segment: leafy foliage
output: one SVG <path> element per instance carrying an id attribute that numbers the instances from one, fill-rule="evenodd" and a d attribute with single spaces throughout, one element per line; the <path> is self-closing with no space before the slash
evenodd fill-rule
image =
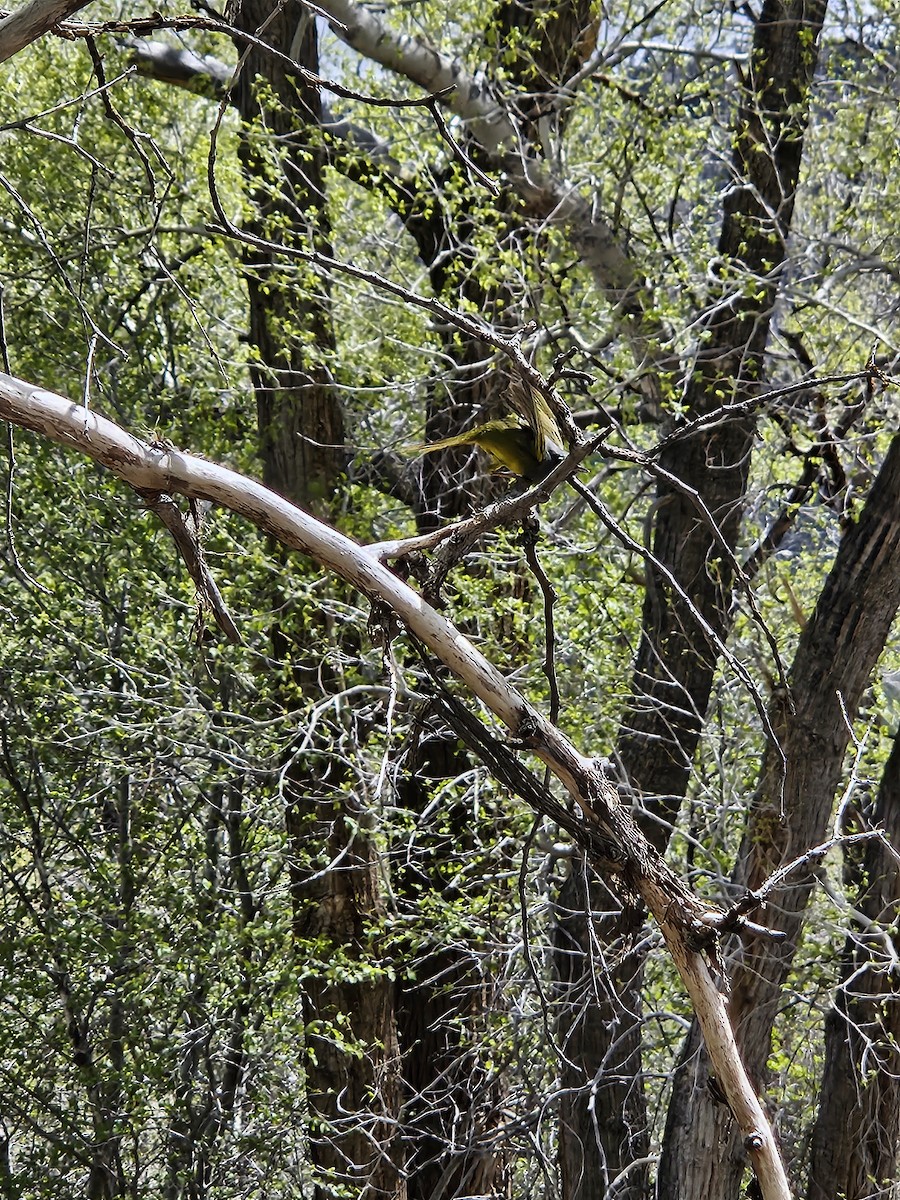
<path id="1" fill-rule="evenodd" d="M 246 249 L 222 236 L 207 185 L 212 129 L 217 203 L 238 224 L 254 211 L 237 158 L 248 144 L 260 164 L 256 188 L 277 192 L 288 153 L 327 157 L 318 225 L 305 241 L 278 208 L 260 234 L 291 249 L 327 246 L 353 275 L 285 257 L 267 285 L 294 294 L 298 311 L 277 324 L 281 345 L 310 354 L 338 395 L 349 442 L 335 512 L 342 528 L 365 542 L 423 529 L 444 498 L 502 492 L 477 457 L 442 462 L 437 484 L 403 451 L 446 418 L 469 426 L 502 401 L 502 355 L 428 307 L 432 298 L 506 336 L 535 318 L 529 353 L 590 431 L 609 430 L 583 475 L 616 524 L 612 533 L 582 496 L 561 487 L 541 509 L 537 556 L 556 594 L 552 629 L 518 529 L 491 531 L 451 573 L 443 594 L 456 622 L 529 697 L 547 710 L 559 686 L 559 724 L 590 753 L 608 752 L 636 714 L 631 670 L 644 628 L 658 477 L 639 456 L 690 414 L 688 381 L 708 350 L 715 307 L 773 316 L 758 386 L 776 390 L 756 426 L 736 559 L 745 564 L 786 505 L 789 531 L 735 596 L 724 639 L 748 676 L 721 659 L 669 855 L 710 902 L 727 897 L 769 732 L 760 714 L 782 683 L 846 530 L 858 516 L 896 428 L 897 398 L 863 368 L 893 369 L 896 340 L 896 16 L 886 4 L 836 12 L 825 30 L 786 261 L 769 277 L 716 250 L 724 203 L 742 184 L 734 178 L 735 78 L 746 79 L 756 18 L 747 6 L 679 4 L 658 9 L 629 4 L 589 25 L 602 54 L 579 86 L 536 119 L 545 162 L 603 217 L 641 280 L 644 325 L 661 332 L 655 365 L 636 359 L 633 329 L 565 228 L 517 191 L 452 114 L 443 133 L 429 112 L 332 97 L 333 117 L 358 125 L 355 143 L 324 123 L 295 148 L 200 96 L 121 75 L 135 46 L 96 38 L 109 87 L 97 92 L 96 65 L 84 45 L 46 40 L 22 53 L 1 84 L 7 128 L 0 195 L 3 332 L 12 372 L 108 412 L 136 430 L 258 474 L 261 440 L 248 366 L 270 367 L 247 339 Z M 16 432 L 8 457 L 9 504 L 0 644 L 0 788 L 3 1009 L 0 1179 L 11 1195 L 295 1196 L 352 1194 L 360 1182 L 323 1181 L 309 1072 L 370 1057 L 397 1071 L 384 1040 L 359 1033 L 352 1005 L 330 1007 L 332 995 L 386 994 L 432 1021 L 399 1050 L 407 1066 L 425 1044 L 446 1075 L 415 1088 L 406 1077 L 396 1121 L 416 1171 L 479 1155 L 497 1168 L 487 1189 L 575 1197 L 556 1169 L 563 1044 L 554 952 L 559 888 L 579 867 L 562 835 L 506 795 L 431 714 L 434 680 L 415 646 L 381 637 L 359 595 L 324 581 L 224 513 L 205 513 L 204 554 L 245 637 L 239 648 L 221 644 L 166 536 L 140 502 L 93 468 Z M 829 897 L 817 900 L 782 999 L 769 1066 L 783 1141 L 800 1178 L 823 1058 L 822 1017 L 838 973 L 845 921 Z M 435 44 L 510 101 L 548 43 L 555 7 L 499 38 L 499 12 L 426 4 L 387 6 L 391 27 Z M 691 1016 L 666 959 L 651 952 L 644 968 L 643 1060 L 651 1157 L 659 1155 L 681 1032 Z M 311 893 L 347 857 L 371 852 L 377 899 L 348 926 L 303 926 Z M 322 27 L 319 70 L 373 96 L 397 97 L 413 86 L 352 53 Z M 877 780 L 890 746 L 877 684 L 854 728 L 862 743 L 850 776 Z M 170 45 L 235 58 L 218 35 L 170 34 Z M 580 1002 L 587 1008 L 607 984 L 593 923 L 594 950 Z M 305 318 L 315 304 L 328 312 L 335 345 L 320 345 Z M 731 402 L 739 383 L 726 373 L 709 402 Z M 651 421 L 643 381 L 653 366 L 660 393 Z M 379 1075 L 352 1118 L 390 1089 Z M 462 1134 L 433 1131 L 455 1104 Z M 900 670 L 891 642 L 877 671 Z M 482 185 L 481 171 L 502 181 L 499 197 Z"/>

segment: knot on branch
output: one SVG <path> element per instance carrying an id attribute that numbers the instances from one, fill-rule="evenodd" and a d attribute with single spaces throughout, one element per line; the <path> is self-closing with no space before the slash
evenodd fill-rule
<path id="1" fill-rule="evenodd" d="M 539 724 L 533 714 L 525 712 L 520 719 L 515 734 L 516 740 L 522 748 L 535 749 L 541 745 L 540 729 Z"/>

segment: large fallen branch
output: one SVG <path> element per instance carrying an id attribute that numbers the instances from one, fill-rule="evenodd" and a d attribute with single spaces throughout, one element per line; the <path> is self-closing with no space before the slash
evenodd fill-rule
<path id="1" fill-rule="evenodd" d="M 88 5 L 89 0 L 31 0 L 26 4 L 0 19 L 0 62 L 5 62 L 66 18 Z"/>
<path id="2" fill-rule="evenodd" d="M 583 846 L 604 846 L 606 869 L 615 872 L 622 887 L 637 894 L 655 918 L 694 1007 L 718 1081 L 737 1122 L 765 1200 L 789 1200 L 788 1184 L 769 1122 L 742 1066 L 727 1013 L 726 1002 L 712 974 L 721 915 L 697 899 L 645 840 L 595 758 L 588 758 L 521 696 L 457 628 L 382 563 L 377 554 L 318 521 L 253 479 L 162 443 L 146 443 L 73 401 L 0 373 L 0 417 L 91 457 L 144 496 L 180 495 L 219 504 L 243 516 L 288 547 L 302 552 L 394 613 L 412 635 L 431 650 L 506 726 L 514 738 L 540 758 L 564 785 L 582 812 Z"/>

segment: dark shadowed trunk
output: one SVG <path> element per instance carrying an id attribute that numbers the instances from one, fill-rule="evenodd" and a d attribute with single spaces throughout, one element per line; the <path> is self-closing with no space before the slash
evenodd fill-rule
<path id="1" fill-rule="evenodd" d="M 306 1090 L 310 1155 L 316 1171 L 316 1195 L 322 1199 L 369 1187 L 375 1196 L 403 1197 L 404 1188 L 391 1155 L 398 1107 L 398 1061 L 391 980 L 380 966 L 378 942 L 383 911 L 377 862 L 367 818 L 347 785 L 345 764 L 323 733 L 308 753 L 293 756 L 285 777 L 294 925 L 306 1024 Z M 335 344 L 328 283 L 320 274 L 254 247 L 244 251 L 250 310 L 250 339 L 255 351 L 251 371 L 256 397 L 264 482 L 304 507 L 322 515 L 333 511 L 346 460 L 343 414 L 330 369 Z M 248 53 L 236 85 L 235 100 L 244 123 L 239 152 L 254 213 L 248 225 L 253 234 L 329 253 L 319 91 L 256 47 Z M 297 691 L 313 703 L 335 682 L 326 664 L 328 647 L 336 635 L 321 612 L 314 620 L 288 625 L 289 616 L 272 630 L 275 657 L 286 664 L 294 685 L 288 684 L 284 704 L 297 706 Z M 243 0 L 236 23 L 317 73 L 318 54 L 315 22 L 299 2 L 276 5 L 269 0 Z"/>
<path id="2" fill-rule="evenodd" d="M 825 836 L 850 737 L 846 718 L 853 719 L 900 604 L 900 577 L 896 567 L 900 546 L 900 437 L 895 437 L 858 521 L 847 529 L 811 620 L 803 631 L 789 679 L 793 713 L 786 695 L 774 694 L 769 716 L 786 758 L 786 774 L 778 751 L 769 745 L 735 872 L 736 888 L 758 888 L 778 866 L 820 842 Z M 660 1170 L 660 1193 L 675 1200 L 737 1200 L 745 1161 L 729 1113 L 705 1086 L 708 1069 L 704 1051 L 684 1059 L 670 1108 Z M 754 1080 L 763 1079 L 782 990 L 797 949 L 813 880 L 807 868 L 776 896 L 759 918 L 787 935 L 782 943 L 746 936 L 733 957 L 730 1014 L 745 1063 Z"/>
<path id="3" fill-rule="evenodd" d="M 484 1070 L 480 1038 L 487 996 L 470 949 L 436 945 L 421 954 L 413 978 L 398 977 L 397 1021 L 404 1065 L 406 1159 L 410 1200 L 442 1200 L 456 1196 L 499 1195 L 506 1184 L 503 1151 L 490 1144 L 491 1127 L 500 1123 L 503 1079 Z M 511 89 L 529 98 L 514 109 L 523 139 L 538 143 L 542 116 L 554 113 L 554 91 L 580 66 L 593 47 L 595 24 L 586 0 L 549 4 L 503 0 L 490 14 L 487 34 L 507 47 L 505 64 Z M 416 201 L 406 193 L 400 214 L 429 272 L 434 293 L 453 306 L 460 303 L 506 324 L 511 332 L 532 314 L 522 312 L 521 297 L 504 285 L 485 286 L 475 266 L 471 224 L 463 214 L 449 224 L 426 190 Z M 444 335 L 444 360 L 453 364 L 452 376 L 428 389 L 425 424 L 427 441 L 453 434 L 508 409 L 506 373 L 496 370 L 484 345 L 448 327 Z M 507 484 L 485 474 L 485 462 L 471 447 L 428 456 L 423 460 L 417 524 L 424 532 L 495 497 Z M 465 812 L 442 815 L 442 822 L 459 822 L 449 843 L 430 828 L 423 831 L 421 860 L 398 873 L 397 890 L 409 904 L 420 894 L 443 891 L 441 842 L 456 856 L 466 852 L 473 839 Z M 414 812 L 424 812 L 430 796 L 429 781 L 461 773 L 469 764 L 455 740 L 428 736 L 418 748 L 414 772 L 404 785 L 405 807 Z M 498 246 L 516 252 L 519 242 L 506 242 L 504 230 L 517 227 L 522 217 L 521 201 L 507 193 L 495 201 Z M 515 593 L 529 586 L 517 575 L 506 586 Z M 468 149 L 478 159 L 477 147 L 469 142 Z"/>
<path id="4" fill-rule="evenodd" d="M 740 292 L 712 297 L 697 344 L 703 347 L 687 386 L 688 415 L 694 419 L 727 402 L 753 397 L 762 382 L 764 357 L 793 211 L 824 2 L 767 0 L 756 25 L 751 68 L 745 78 L 736 125 L 733 171 L 738 183 L 728 189 L 717 254 L 757 284 L 753 298 Z M 652 816 L 642 822 L 646 836 L 662 850 L 683 799 L 708 705 L 719 653 L 690 609 L 648 563 L 642 634 L 634 670 L 632 702 L 619 736 L 616 756 L 637 800 Z M 634 1083 L 641 1007 L 639 966 L 626 958 L 616 970 L 616 1020 L 610 1023 L 607 1005 L 582 1004 L 561 1018 L 561 1040 L 581 1046 L 584 1057 L 563 1066 L 560 1149 L 566 1177 L 581 1184 L 565 1200 L 603 1195 L 611 1169 L 648 1156 L 647 1120 L 641 1088 Z M 731 556 L 738 543 L 755 427 L 752 417 L 721 421 L 712 430 L 668 445 L 659 464 L 686 486 L 682 489 L 660 480 L 654 511 L 653 554 L 681 583 L 696 610 L 722 640 L 728 635 L 735 573 Z M 598 907 L 599 897 L 586 889 L 578 872 L 561 898 L 563 921 L 558 938 L 558 970 L 562 986 L 589 995 L 584 969 L 567 951 L 573 941 L 588 944 L 587 928 L 575 931 L 576 913 Z M 615 1189 L 616 1198 L 643 1200 L 649 1189 L 648 1161 L 636 1165 Z M 609 918 L 596 931 L 613 959 L 621 927 Z M 719 531 L 717 538 L 688 491 L 700 496 Z M 576 1020 L 586 1027 L 580 1034 L 572 1028 Z"/>
<path id="5" fill-rule="evenodd" d="M 558 992 L 560 1007 L 559 1035 L 563 1061 L 562 1078 L 573 1091 L 563 1093 L 560 1100 L 559 1165 L 562 1197 L 587 1197 L 594 1194 L 636 1197 L 647 1177 L 646 1157 L 649 1145 L 641 1061 L 641 1026 L 637 1012 L 627 1009 L 625 997 L 640 997 L 644 958 L 606 941 L 606 962 L 597 955 L 597 944 L 618 921 L 593 918 L 584 910 L 588 895 L 594 912 L 617 910 L 617 900 L 597 881 L 584 878 L 589 869 L 580 860 L 572 869 L 558 896 L 555 935 L 556 970 L 561 982 Z M 611 1094 L 620 1102 L 614 1108 Z"/>
<path id="6" fill-rule="evenodd" d="M 256 352 L 251 361 L 265 483 L 311 511 L 328 513 L 345 463 L 343 412 L 328 369 L 335 346 L 328 281 L 304 265 L 254 247 L 246 249 L 244 260 L 250 311 L 250 341 Z M 275 58 L 256 48 L 249 51 L 235 86 L 234 99 L 244 125 L 239 152 L 254 215 L 245 225 L 254 235 L 325 252 L 330 250 L 323 170 L 325 156 L 316 134 L 322 113 L 319 90 L 304 83 Z M 313 71 L 318 71 L 317 30 L 300 3 L 292 1 L 278 7 L 269 0 L 243 0 L 235 24 L 251 33 L 264 28 L 264 40 Z"/>
<path id="7" fill-rule="evenodd" d="M 812 1139 L 808 1200 L 827 1200 L 840 1195 L 849 1200 L 886 1200 L 896 1194 L 900 1149 L 900 985 L 896 964 L 900 946 L 897 930 L 900 916 L 900 872 L 895 851 L 877 839 L 845 852 L 845 883 L 856 893 L 852 929 L 845 943 L 840 982 L 825 1027 L 825 1061 L 818 1112 Z M 895 737 L 874 803 L 854 824 L 883 829 L 892 847 L 900 847 L 900 732 Z"/>
<path id="8" fill-rule="evenodd" d="M 477 873 L 472 871 L 472 856 L 479 853 L 480 834 L 465 800 L 432 806 L 434 787 L 471 769 L 471 763 L 454 736 L 441 727 L 422 729 L 413 753 L 417 767 L 400 783 L 399 798 L 404 810 L 417 815 L 415 837 L 395 849 L 394 889 L 413 936 L 401 952 L 406 969 L 397 973 L 396 998 L 398 1028 L 403 1051 L 403 1131 L 409 1200 L 450 1200 L 454 1197 L 498 1195 L 504 1157 L 493 1145 L 503 1084 L 498 1071 L 486 1072 L 482 1063 L 485 1013 L 502 1001 L 491 978 L 487 959 L 473 929 L 462 943 L 456 930 L 444 927 L 439 914 L 460 903 L 459 885 L 453 881 L 462 863 L 469 862 L 467 893 L 474 901 L 478 894 Z"/>

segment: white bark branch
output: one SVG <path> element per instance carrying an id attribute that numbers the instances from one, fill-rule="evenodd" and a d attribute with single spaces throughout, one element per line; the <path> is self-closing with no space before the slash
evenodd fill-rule
<path id="1" fill-rule="evenodd" d="M 582 265 L 590 272 L 597 286 L 618 309 L 626 328 L 638 371 L 644 373 L 638 385 L 652 403 L 660 399 L 659 364 L 670 334 L 657 318 L 647 317 L 648 299 L 646 284 L 614 230 L 595 211 L 573 182 L 557 177 L 547 163 L 522 142 L 508 111 L 485 77 L 468 74 L 460 60 L 444 55 L 420 39 L 395 32 L 377 14 L 349 0 L 328 0 L 318 8 L 331 19 L 334 33 L 361 54 L 432 93 L 450 89 L 441 103 L 462 119 L 487 156 L 490 166 L 525 203 L 534 218 L 564 227 Z M 151 42 L 134 42 L 140 71 L 197 92 L 214 91 L 222 86 L 221 72 L 213 60 L 187 55 L 162 54 Z"/>
<path id="2" fill-rule="evenodd" d="M 453 89 L 444 101 L 450 110 L 467 122 L 473 135 L 488 154 L 496 154 L 504 143 L 516 143 L 516 130 L 504 108 L 492 94 L 485 77 L 469 75 L 461 62 L 439 52 L 419 38 L 400 34 L 390 29 L 377 12 L 362 7 L 350 0 L 327 0 L 321 7 L 333 20 L 332 29 L 345 42 L 363 56 L 383 66 L 432 93 Z"/>
<path id="3" fill-rule="evenodd" d="M 423 643 L 495 714 L 545 762 L 574 798 L 592 828 L 616 843 L 622 875 L 637 891 L 657 922 L 695 1008 L 715 1072 L 738 1123 L 765 1200 L 790 1200 L 787 1180 L 767 1118 L 745 1072 L 736 1047 L 724 997 L 714 982 L 703 946 L 712 946 L 711 913 L 686 888 L 644 840 L 595 760 L 584 755 L 519 694 L 459 630 L 365 548 L 312 517 L 253 479 L 165 444 L 143 442 L 110 421 L 65 398 L 0 373 L 0 418 L 34 431 L 67 448 L 84 453 L 141 492 L 182 495 L 219 504 L 243 516 L 287 546 L 304 553 L 375 600 L 389 606 L 410 632 Z"/>
<path id="4" fill-rule="evenodd" d="M 649 342 L 664 337 L 664 330 L 645 321 L 640 295 L 645 282 L 637 275 L 633 263 L 610 226 L 592 212 L 590 204 L 570 182 L 556 178 L 546 165 L 521 146 L 514 122 L 483 76 L 471 76 L 459 60 L 444 55 L 420 39 L 393 31 L 377 12 L 362 7 L 351 0 L 323 0 L 320 7 L 335 20 L 334 32 L 360 54 L 433 93 L 452 88 L 442 102 L 465 123 L 493 164 L 539 216 L 565 225 L 584 265 L 590 270 L 600 288 L 636 322 L 647 327 L 642 331 Z M 639 358 L 646 358 L 646 345 Z"/>
<path id="5" fill-rule="evenodd" d="M 6 61 L 75 12 L 87 6 L 89 0 L 33 0 L 0 20 L 0 62 Z"/>

